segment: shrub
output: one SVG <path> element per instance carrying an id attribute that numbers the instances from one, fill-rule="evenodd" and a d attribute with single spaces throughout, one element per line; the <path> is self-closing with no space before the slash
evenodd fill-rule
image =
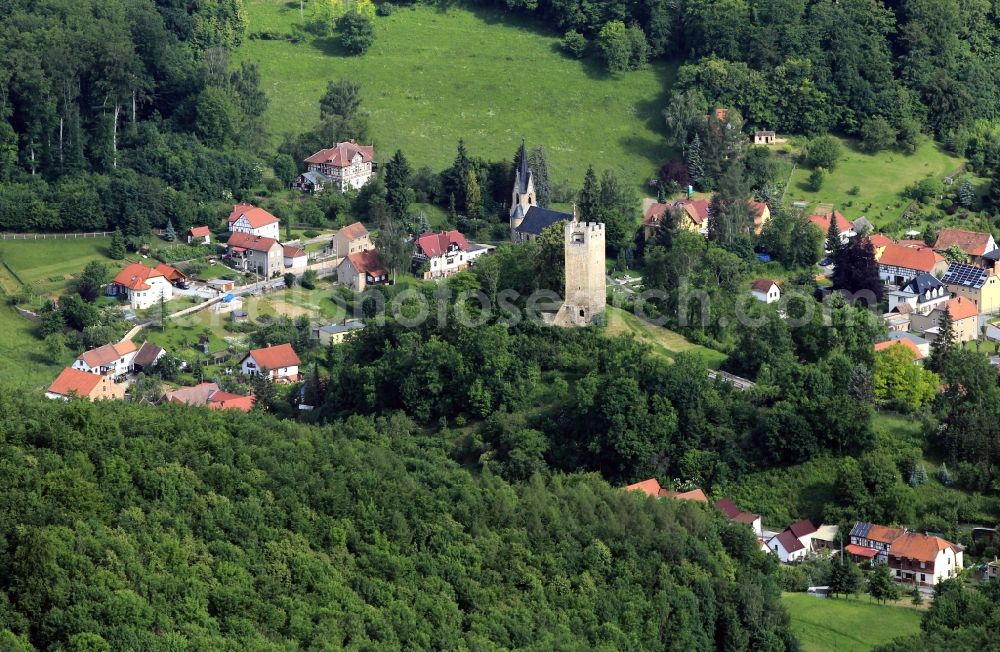
<path id="1" fill-rule="evenodd" d="M 303 236 L 306 238 L 312 238 L 317 236 L 321 233 L 317 231 L 312 229 L 308 229 L 304 231 L 303 232 Z"/>
<path id="2" fill-rule="evenodd" d="M 393 12 L 395 8 L 391 3 L 385 2 L 378 5 L 376 9 L 376 14 L 381 17 L 390 16 Z"/>
<path id="3" fill-rule="evenodd" d="M 862 148 L 867 152 L 872 153 L 887 149 L 895 145 L 897 134 L 895 130 L 883 116 L 876 116 L 866 120 L 861 128 Z"/>
<path id="4" fill-rule="evenodd" d="M 561 42 L 561 47 L 565 53 L 576 59 L 582 58 L 586 51 L 587 45 L 587 39 L 581 34 L 574 30 L 570 30 L 565 33 Z"/>
<path id="5" fill-rule="evenodd" d="M 838 140 L 831 136 L 821 136 L 811 141 L 807 147 L 805 159 L 807 166 L 814 168 L 824 168 L 828 170 L 834 170 L 837 161 L 841 155 L 841 146 Z"/>
<path id="6" fill-rule="evenodd" d="M 354 11 L 350 11 L 339 18 L 337 22 L 337 28 L 340 34 L 340 43 L 348 53 L 356 55 L 363 54 L 374 43 L 375 37 L 373 22 L 368 16 Z"/>
<path id="7" fill-rule="evenodd" d="M 816 167 L 810 174 L 807 180 L 807 185 L 808 189 L 814 192 L 821 190 L 825 177 L 825 170 L 821 167 Z"/>

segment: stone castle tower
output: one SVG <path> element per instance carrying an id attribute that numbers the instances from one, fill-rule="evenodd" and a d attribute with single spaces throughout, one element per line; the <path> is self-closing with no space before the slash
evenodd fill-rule
<path id="1" fill-rule="evenodd" d="M 592 323 L 593 319 L 604 311 L 606 304 L 605 229 L 604 223 L 589 223 L 579 222 L 574 219 L 565 225 L 564 236 L 565 266 L 565 299 L 556 316 L 553 323 L 562 326 L 585 326 Z"/>
<path id="2" fill-rule="evenodd" d="M 530 207 L 537 205 L 535 189 L 533 176 L 529 167 L 524 141 L 522 141 L 518 155 L 519 161 L 515 176 L 510 213 L 510 226 L 513 234 L 522 223 Z"/>

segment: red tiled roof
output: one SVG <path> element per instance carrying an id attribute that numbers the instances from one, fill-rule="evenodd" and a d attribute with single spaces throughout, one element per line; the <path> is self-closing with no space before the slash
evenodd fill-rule
<path id="1" fill-rule="evenodd" d="M 290 245 L 283 245 L 283 256 L 287 258 L 294 258 L 306 256 L 306 252 L 304 249 Z"/>
<path id="2" fill-rule="evenodd" d="M 722 512 L 727 518 L 732 518 L 742 512 L 729 497 L 725 497 L 715 502 L 714 506 Z"/>
<path id="3" fill-rule="evenodd" d="M 334 147 L 321 150 L 306 158 L 304 162 L 316 164 L 325 164 L 337 167 L 349 167 L 356 154 L 360 153 L 362 157 L 363 162 L 369 162 L 373 160 L 373 146 L 367 146 L 359 145 L 353 141 L 338 142 Z"/>
<path id="4" fill-rule="evenodd" d="M 845 552 L 849 553 L 849 554 L 865 558 L 872 558 L 879 554 L 877 550 L 860 546 L 853 544 L 849 544 L 844 547 Z"/>
<path id="5" fill-rule="evenodd" d="M 957 246 L 965 253 L 972 256 L 983 256 L 986 252 L 992 234 L 953 228 L 942 228 L 939 233 L 933 249 L 943 251 L 952 246 Z"/>
<path id="6" fill-rule="evenodd" d="M 901 345 L 910 350 L 915 360 L 923 359 L 923 355 L 915 343 L 909 339 L 903 338 L 898 340 L 892 340 L 876 343 L 874 346 L 874 351 L 877 352 L 886 350 L 895 345 Z"/>
<path id="7" fill-rule="evenodd" d="M 228 218 L 228 223 L 232 224 L 240 219 L 240 217 L 245 217 L 252 228 L 259 228 L 270 224 L 279 222 L 278 218 L 261 208 L 245 203 L 236 204 Z"/>
<path id="8" fill-rule="evenodd" d="M 252 357 L 258 366 L 263 369 L 273 370 L 293 366 L 298 366 L 302 363 L 291 345 L 286 343 L 278 345 L 252 350 L 243 358 Z"/>
<path id="9" fill-rule="evenodd" d="M 140 263 L 131 263 L 124 268 L 113 278 L 113 283 L 134 291 L 148 290 L 150 287 L 146 282 L 150 277 L 165 276 L 163 272 L 159 271 L 159 264 L 155 270 L 147 266 Z"/>
<path id="10" fill-rule="evenodd" d="M 347 257 L 351 264 L 358 273 L 366 273 L 375 276 L 379 276 L 387 274 L 377 251 L 373 249 L 368 251 L 351 254 Z"/>
<path id="11" fill-rule="evenodd" d="M 227 247 L 231 249 L 246 249 L 266 252 L 271 250 L 279 242 L 274 239 L 241 232 L 232 232 L 227 241 Z"/>
<path id="12" fill-rule="evenodd" d="M 765 293 L 769 291 L 772 285 L 779 285 L 776 281 L 769 279 L 758 278 L 752 283 L 751 288 L 754 291 Z"/>
<path id="13" fill-rule="evenodd" d="M 824 234 L 829 230 L 830 222 L 830 214 L 813 214 L 808 217 L 809 221 L 819 227 Z M 853 225 L 838 211 L 833 211 L 837 226 L 838 231 L 842 233 L 853 230 Z"/>
<path id="14" fill-rule="evenodd" d="M 793 534 L 795 537 L 799 538 L 813 533 L 817 531 L 817 528 L 810 520 L 806 519 L 805 520 L 801 520 L 791 524 L 788 528 Z"/>
<path id="15" fill-rule="evenodd" d="M 368 235 L 368 231 L 361 222 L 356 222 L 341 228 L 339 233 L 349 242 L 362 238 Z"/>
<path id="16" fill-rule="evenodd" d="M 680 500 L 689 500 L 708 504 L 708 499 L 705 493 L 699 488 L 683 492 L 672 491 L 660 488 L 658 492 L 658 497 L 665 497 Z"/>
<path id="17" fill-rule="evenodd" d="M 962 297 L 958 297 L 948 300 L 947 309 L 953 320 L 957 321 L 978 316 L 979 312 L 976 306 L 970 301 Z"/>
<path id="18" fill-rule="evenodd" d="M 878 259 L 880 265 L 892 266 L 931 273 L 937 265 L 944 260 L 941 256 L 929 248 L 908 247 L 897 244 L 888 244 Z"/>
<path id="19" fill-rule="evenodd" d="M 668 204 L 660 202 L 653 202 L 647 209 L 643 218 L 643 226 L 652 226 L 658 224 L 666 213 L 669 207 Z"/>
<path id="20" fill-rule="evenodd" d="M 165 277 L 167 281 L 172 283 L 175 281 L 187 279 L 187 276 L 175 268 L 163 263 L 158 263 L 155 268 L 155 272 Z"/>
<path id="21" fill-rule="evenodd" d="M 419 237 L 415 243 L 418 250 L 428 257 L 435 257 L 443 255 L 451 245 L 457 245 L 460 251 L 465 251 L 469 248 L 469 244 L 463 234 L 456 230 L 437 233 L 427 233 Z"/>
<path id="22" fill-rule="evenodd" d="M 881 543 L 892 543 L 905 532 L 902 529 L 872 524 L 868 531 L 865 538 L 871 541 L 875 541 Z"/>
<path id="23" fill-rule="evenodd" d="M 879 233 L 869 235 L 869 239 L 875 248 L 884 247 L 895 243 L 888 237 L 880 233 Z"/>
<path id="24" fill-rule="evenodd" d="M 786 529 L 774 537 L 779 541 L 786 552 L 791 553 L 802 549 L 805 547 L 790 529 Z"/>
<path id="25" fill-rule="evenodd" d="M 210 231 L 208 226 L 197 226 L 189 229 L 187 233 L 193 237 L 202 237 L 210 235 Z"/>
<path id="26" fill-rule="evenodd" d="M 96 386 L 103 380 L 103 376 L 97 374 L 85 372 L 81 370 L 69 368 L 64 368 L 50 386 L 47 391 L 51 393 L 66 396 L 74 393 L 79 396 L 89 396 Z"/>
<path id="27" fill-rule="evenodd" d="M 951 543 L 939 537 L 913 532 L 905 532 L 892 543 L 889 552 L 890 556 L 928 562 L 934 562 L 939 551 L 956 547 Z"/>
<path id="28" fill-rule="evenodd" d="M 217 391 L 210 396 L 207 403 L 207 408 L 217 410 L 236 409 L 244 412 L 248 412 L 252 409 L 255 400 L 253 395 L 245 396 L 221 391 Z"/>
<path id="29" fill-rule="evenodd" d="M 90 368 L 95 368 L 108 365 L 130 353 L 136 351 L 136 345 L 130 340 L 124 340 L 116 344 L 109 344 L 89 350 L 81 354 L 78 358 L 87 364 Z"/>
<path id="30" fill-rule="evenodd" d="M 624 489 L 627 491 L 639 491 L 645 493 L 647 496 L 654 497 L 658 496 L 661 489 L 659 482 L 656 478 L 652 478 L 629 485 Z"/>
<path id="31" fill-rule="evenodd" d="M 682 202 L 682 206 L 685 212 L 695 224 L 700 225 L 707 221 L 709 217 L 709 208 L 710 202 L 707 200 L 697 200 L 693 201 Z"/>

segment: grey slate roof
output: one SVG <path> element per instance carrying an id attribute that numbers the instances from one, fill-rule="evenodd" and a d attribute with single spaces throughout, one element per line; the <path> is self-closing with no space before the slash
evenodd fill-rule
<path id="1" fill-rule="evenodd" d="M 315 185 L 322 185 L 331 181 L 324 175 L 318 172 L 314 171 L 308 171 L 301 174 L 302 178 L 303 177 Z"/>
<path id="2" fill-rule="evenodd" d="M 929 341 L 917 335 L 903 331 L 893 331 L 888 334 L 888 340 L 893 341 L 908 340 L 918 346 L 926 344 L 929 344 Z"/>
<path id="3" fill-rule="evenodd" d="M 903 289 L 918 295 L 930 290 L 936 289 L 945 285 L 931 274 L 924 273 L 920 273 L 904 286 Z"/>
<path id="4" fill-rule="evenodd" d="M 1000 249 L 996 249 L 986 253 L 982 257 L 982 259 L 995 262 L 1000 260 Z"/>
<path id="5" fill-rule="evenodd" d="M 969 265 L 957 263 L 952 263 L 942 278 L 943 283 L 953 285 L 959 285 L 975 289 L 981 288 L 985 283 L 988 277 L 988 273 L 985 269 Z"/>
<path id="6" fill-rule="evenodd" d="M 319 331 L 330 334 L 336 334 L 348 331 L 364 329 L 364 323 L 360 321 L 350 321 L 346 323 L 339 323 L 326 325 L 319 328 Z"/>
<path id="7" fill-rule="evenodd" d="M 516 229 L 517 232 L 533 235 L 538 235 L 546 228 L 560 221 L 572 221 L 573 217 L 572 213 L 566 213 L 536 206 L 531 206 L 528 210 L 522 223 Z"/>

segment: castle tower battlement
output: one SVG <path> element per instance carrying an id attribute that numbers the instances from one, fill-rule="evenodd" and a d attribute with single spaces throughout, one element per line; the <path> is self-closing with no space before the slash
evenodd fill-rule
<path id="1" fill-rule="evenodd" d="M 605 227 L 603 223 L 570 221 L 564 227 L 565 279 L 565 301 L 555 319 L 556 325 L 575 326 L 583 326 L 592 322 L 595 317 L 603 312 L 606 304 Z"/>

